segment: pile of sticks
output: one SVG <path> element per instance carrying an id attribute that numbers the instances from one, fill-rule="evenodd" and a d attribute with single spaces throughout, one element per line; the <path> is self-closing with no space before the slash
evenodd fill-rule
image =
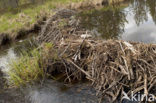
<path id="1" fill-rule="evenodd" d="M 118 40 L 108 40 L 106 41 L 88 37 L 82 38 L 82 35 L 89 35 L 85 34 L 85 30 L 78 25 L 78 20 L 72 19 L 71 15 L 70 18 L 65 18 L 67 24 L 61 28 L 59 27 L 58 23 L 60 19 L 54 19 L 56 20 L 48 19 L 52 22 L 47 21 L 48 24 L 45 25 L 45 27 L 41 33 L 38 40 L 42 43 L 47 42 L 52 42 L 54 45 L 54 47 L 51 51 L 50 49 L 47 57 L 45 57 L 47 66 L 46 68 L 50 69 L 50 75 L 54 75 L 57 73 L 63 73 L 66 78 L 65 81 L 70 82 L 76 80 L 81 80 L 86 79 L 90 81 L 97 91 L 97 95 L 105 96 L 109 96 L 112 101 L 118 100 L 118 97 L 122 97 L 122 92 L 126 92 L 129 96 L 132 90 L 134 93 L 141 92 L 147 95 L 150 93 L 155 93 L 154 88 L 156 88 L 156 44 L 149 44 L 129 42 Z M 54 60 L 53 59 L 54 56 L 53 49 L 57 50 L 57 54 L 58 58 Z M 68 24 L 72 22 L 72 25 Z"/>

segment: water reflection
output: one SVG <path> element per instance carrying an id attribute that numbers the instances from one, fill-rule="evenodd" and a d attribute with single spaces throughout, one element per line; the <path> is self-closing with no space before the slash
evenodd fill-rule
<path id="1" fill-rule="evenodd" d="M 146 1 L 144 0 L 134 0 L 132 4 L 132 9 L 134 14 L 134 18 L 136 22 L 136 23 L 139 27 L 140 23 L 142 23 L 148 20 L 147 13 L 148 11 L 146 6 L 144 5 L 146 5 Z"/>
<path id="2" fill-rule="evenodd" d="M 156 25 L 156 0 L 148 0 L 146 1 L 147 3 L 148 8 L 149 6 L 150 15 L 151 15 L 153 20 L 155 23 Z"/>
<path id="3" fill-rule="evenodd" d="M 84 27 L 91 30 L 95 30 L 99 32 L 102 37 L 107 39 L 109 38 L 116 37 L 120 36 L 117 34 L 122 34 L 124 31 L 124 24 L 126 21 L 126 17 L 125 19 L 126 15 L 119 9 L 115 8 L 116 9 L 110 8 L 105 8 L 99 11 L 99 10 L 90 11 L 92 12 L 89 13 L 83 13 L 79 15 L 82 17 L 81 20 L 83 22 L 81 22 Z"/>
<path id="4" fill-rule="evenodd" d="M 69 87 L 67 90 L 63 91 L 61 90 L 62 86 L 66 86 L 64 84 L 56 82 L 57 81 L 52 81 L 46 80 L 46 81 L 42 86 L 38 86 L 30 87 L 26 92 L 27 96 L 25 96 L 29 99 L 30 103 L 98 103 L 99 99 L 96 95 L 96 90 L 89 86 L 86 86 L 89 84 L 85 84 L 83 83 L 74 85 Z M 101 103 L 109 103 L 106 99 Z"/>
<path id="5" fill-rule="evenodd" d="M 149 43 L 156 43 L 156 0 L 130 0 L 129 2 L 125 2 L 125 4 L 122 3 L 120 7 L 118 6 L 113 5 L 113 7 L 109 5 L 108 6 L 104 6 L 104 8 L 100 10 L 93 10 L 90 12 L 84 12 L 79 15 L 82 16 L 82 25 L 86 28 L 90 30 L 96 30 L 98 33 L 95 34 L 100 34 L 101 37 L 105 39 L 112 38 L 117 38 L 130 41 L 135 41 Z M 124 8 L 123 6 L 124 4 Z"/>
<path id="6" fill-rule="evenodd" d="M 156 1 L 154 0 L 131 0 L 133 1 L 130 6 L 124 9 L 124 10 L 128 12 L 126 18 L 128 21 L 129 22 L 125 24 L 125 31 L 122 36 L 122 39 L 125 40 L 132 41 L 136 41 L 148 43 L 156 43 L 156 24 L 155 26 L 156 20 L 155 14 L 156 16 Z M 154 3 L 154 7 L 153 5 Z"/>
<path id="7" fill-rule="evenodd" d="M 72 85 L 65 85 L 68 86 L 68 89 L 64 91 L 61 90 L 61 88 L 65 86 L 64 84 L 56 81 L 50 80 L 45 80 L 42 85 L 40 84 L 35 84 L 32 86 L 29 85 L 29 86 L 18 89 L 14 89 L 2 92 L 1 94 L 0 92 L 0 103 L 99 103 L 99 101 L 101 99 L 97 96 L 96 95 L 96 90 L 92 87 L 88 85 L 90 84 L 80 83 Z M 101 103 L 110 103 L 110 102 L 106 96 L 102 102 L 100 102 Z"/>
<path id="8" fill-rule="evenodd" d="M 4 52 L 0 52 L 1 53 L 3 54 L 0 54 L 0 66 L 2 70 L 4 68 L 6 71 L 8 67 L 8 64 L 10 61 L 15 59 L 16 57 L 16 55 L 13 49 L 14 48 L 10 48 L 7 50 L 2 51 Z"/>

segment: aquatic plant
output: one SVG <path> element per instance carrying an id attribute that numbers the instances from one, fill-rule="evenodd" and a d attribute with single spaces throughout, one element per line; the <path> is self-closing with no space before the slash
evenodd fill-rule
<path id="1" fill-rule="evenodd" d="M 18 87 L 22 85 L 26 85 L 28 83 L 32 83 L 33 81 L 37 81 L 44 78 L 45 77 L 45 73 L 43 68 L 43 64 L 41 55 L 41 51 L 40 51 L 36 49 L 33 50 L 29 53 L 23 53 L 23 55 L 19 58 L 16 60 L 11 62 L 9 66 L 10 66 L 10 70 L 8 72 L 9 78 L 8 76 L 9 85 L 12 86 L 16 86 Z"/>
<path id="2" fill-rule="evenodd" d="M 14 59 L 11 63 L 10 61 L 9 67 L 10 69 L 6 72 L 8 75 L 7 79 L 8 81 L 9 86 L 17 87 L 24 86 L 28 84 L 32 84 L 32 83 L 41 81 L 45 79 L 45 78 L 49 76 L 47 72 L 47 69 L 50 63 L 49 62 L 50 58 L 53 63 L 58 60 L 57 50 L 55 50 L 52 43 L 45 43 L 39 48 L 40 47 L 34 49 L 30 49 L 30 51 L 21 51 L 21 53 L 20 57 L 15 60 Z"/>

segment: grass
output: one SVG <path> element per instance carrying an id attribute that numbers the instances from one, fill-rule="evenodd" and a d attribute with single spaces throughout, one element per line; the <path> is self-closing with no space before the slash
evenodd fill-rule
<path id="1" fill-rule="evenodd" d="M 40 80 L 42 77 L 42 80 L 45 76 L 45 73 L 43 67 L 43 63 L 41 55 L 41 52 L 38 50 L 35 49 L 33 50 L 29 53 L 24 53 L 19 59 L 12 62 L 9 66 L 10 66 L 10 70 L 8 72 L 9 77 L 8 78 L 9 84 L 10 86 L 14 86 L 18 87 L 22 85 L 26 85 L 28 83 L 32 83 L 32 82 Z"/>
<path id="2" fill-rule="evenodd" d="M 9 65 L 10 68 L 8 72 L 7 71 L 8 76 L 8 80 L 9 86 L 13 87 L 17 87 L 24 86 L 28 84 L 31 84 L 36 81 L 40 81 L 47 77 L 49 75 L 45 72 L 46 70 L 46 68 L 49 62 L 47 61 L 52 58 L 54 63 L 57 59 L 58 61 L 57 51 L 53 48 L 53 44 L 51 43 L 44 43 L 43 47 L 40 49 L 39 50 L 37 49 L 30 50 L 30 52 L 26 52 L 26 51 L 21 53 L 21 55 L 17 60 L 13 60 Z"/>
<path id="3" fill-rule="evenodd" d="M 31 27 L 32 24 L 36 23 L 38 19 L 42 16 L 45 16 L 53 14 L 53 12 L 51 10 L 59 6 L 60 5 L 64 5 L 68 4 L 72 2 L 79 2 L 84 0 L 49 0 L 47 1 L 41 5 L 32 5 L 27 8 L 18 10 L 19 11 L 21 11 L 17 13 L 7 12 L 4 14 L 0 16 L 0 33 L 10 33 L 11 36 L 15 36 L 18 31 L 22 28 L 29 27 Z"/>

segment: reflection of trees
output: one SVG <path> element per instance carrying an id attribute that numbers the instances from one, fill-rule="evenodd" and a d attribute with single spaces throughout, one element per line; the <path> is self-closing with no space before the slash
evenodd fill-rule
<path id="1" fill-rule="evenodd" d="M 124 24 L 126 21 L 125 15 L 121 10 L 117 9 L 110 9 L 106 10 L 96 10 L 90 13 L 81 14 L 80 17 L 81 15 L 82 22 L 81 22 L 84 27 L 91 30 L 96 29 L 102 36 L 102 37 L 107 39 L 112 37 L 116 37 L 115 38 L 119 36 L 120 33 L 121 35 L 124 31 Z"/>
<path id="2" fill-rule="evenodd" d="M 146 1 L 144 0 L 131 0 L 133 1 L 132 6 L 134 15 L 134 19 L 135 19 L 137 25 L 140 25 L 140 23 L 144 23 L 143 22 L 148 20 L 148 15 L 147 14 L 148 10 L 146 6 Z"/>
<path id="3" fill-rule="evenodd" d="M 147 0 L 147 5 L 149 8 L 150 13 L 153 19 L 153 20 L 155 23 L 156 25 L 156 0 Z"/>
<path id="4" fill-rule="evenodd" d="M 148 16 L 147 15 L 149 10 L 151 16 L 152 16 L 154 22 L 156 23 L 156 0 L 132 0 L 132 4 L 133 12 L 135 16 L 134 17 L 135 20 L 137 25 L 141 24 L 139 23 L 143 23 L 143 22 L 148 20 Z"/>

